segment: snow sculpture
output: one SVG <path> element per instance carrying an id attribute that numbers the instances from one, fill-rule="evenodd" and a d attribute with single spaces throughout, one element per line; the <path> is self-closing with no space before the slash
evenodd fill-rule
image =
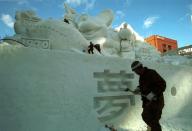
<path id="1" fill-rule="evenodd" d="M 86 50 L 91 40 L 95 44 L 100 44 L 102 51 L 102 55 L 113 56 L 119 56 L 128 57 L 132 59 L 145 57 L 151 57 L 149 53 L 154 53 L 153 56 L 159 56 L 159 53 L 153 48 L 149 45 L 142 41 L 138 39 L 138 35 L 131 27 L 131 26 L 126 23 L 121 24 L 118 30 L 115 30 L 110 27 L 114 16 L 112 11 L 108 9 L 103 11 L 95 16 L 91 16 L 87 14 L 78 14 L 75 10 L 71 8 L 66 4 L 64 4 L 66 14 L 65 12 L 64 18 L 68 20 L 69 24 L 61 20 L 51 20 L 53 19 L 44 20 L 36 16 L 35 12 L 31 11 L 18 11 L 16 14 L 16 21 L 14 27 L 16 33 L 13 37 L 9 37 L 9 38 L 19 42 L 28 47 L 33 47 L 47 49 L 73 50 L 77 50 L 81 52 Z M 9 41 L 9 43 L 16 44 L 12 41 Z M 148 50 L 147 52 L 142 50 Z M 143 54 L 140 53 L 143 52 Z"/>
<path id="2" fill-rule="evenodd" d="M 98 15 L 94 17 L 93 16 L 89 16 L 86 14 L 84 14 L 80 15 L 78 23 L 77 22 L 78 28 L 80 31 L 81 32 L 86 33 L 84 32 L 94 31 L 94 30 L 96 31 L 101 28 L 107 27 L 111 25 L 113 18 L 113 12 L 110 10 L 106 10 L 102 12 Z"/>
<path id="3" fill-rule="evenodd" d="M 113 20 L 113 13 L 110 9 L 102 11 L 101 13 L 96 16 L 90 16 L 87 14 L 78 14 L 66 4 L 63 6 L 65 7 L 65 11 L 66 13 L 64 17 L 73 23 L 73 24 L 81 33 L 88 41 L 92 41 L 94 43 L 98 44 L 102 44 L 104 43 L 108 36 L 108 28 L 111 24 Z M 103 40 L 104 38 L 105 40 Z"/>
<path id="4" fill-rule="evenodd" d="M 102 45 L 102 52 L 105 56 L 108 55 L 121 56 L 128 58 L 144 59 L 143 64 L 150 67 L 157 69 L 167 81 L 167 89 L 165 93 L 166 103 L 164 113 L 163 130 L 176 130 L 174 121 L 179 124 L 191 119 L 191 99 L 192 90 L 188 89 L 192 86 L 192 70 L 191 66 L 180 66 L 178 62 L 184 61 L 183 63 L 190 60 L 182 58 L 176 61 L 170 61 L 174 58 L 167 57 L 166 64 L 145 60 L 150 59 L 158 58 L 159 55 L 153 47 L 140 40 L 136 32 L 127 24 L 122 24 L 117 31 L 109 27 L 112 18 L 109 11 L 105 11 L 95 17 L 83 14 L 79 15 L 72 9 L 66 6 L 68 12 L 65 18 L 70 21 L 68 24 L 60 20 L 43 20 L 38 17 L 31 11 L 17 12 L 16 17 L 15 30 L 16 34 L 9 38 L 21 42 L 24 46 L 48 49 L 53 50 L 45 50 L 17 47 L 12 46 L 13 42 L 5 43 L 0 44 L 0 71 L 3 77 L 0 80 L 1 85 L 0 114 L 0 126 L 2 131 L 24 131 L 28 130 L 35 131 L 54 131 L 52 130 L 62 131 L 66 129 L 69 131 L 81 130 L 82 131 L 98 131 L 103 124 L 99 121 L 106 121 L 124 129 L 129 128 L 132 130 L 144 129 L 140 117 L 141 108 L 139 108 L 141 104 L 140 97 L 121 92 L 126 83 L 133 89 L 137 86 L 138 79 L 129 68 L 132 62 L 132 59 L 127 59 L 102 57 L 73 53 L 65 51 L 74 48 L 78 51 L 82 51 L 83 48 L 86 48 L 90 40 L 94 40 Z M 192 126 L 184 126 L 178 129 L 185 130 L 191 130 Z M 98 20 L 101 24 L 95 23 L 91 18 Z M 183 121 L 179 121 L 178 116 L 182 116 Z M 169 65 L 170 62 L 174 62 L 176 65 Z M 96 104 L 101 100 L 103 104 Z M 120 41 L 122 48 L 120 53 Z M 116 86 L 111 87 L 111 83 Z M 175 107 L 173 112 L 171 107 Z M 55 50 L 60 48 L 62 51 Z M 128 102 L 127 95 L 130 97 Z M 174 105 L 177 100 L 177 106 Z M 118 109 L 126 109 L 124 111 Z M 103 35 L 98 34 L 103 32 Z M 175 57 L 175 60 L 179 57 Z"/>
<path id="5" fill-rule="evenodd" d="M 151 46 L 148 44 L 144 42 L 143 43 L 136 41 L 135 44 L 135 48 L 136 46 L 135 51 L 135 57 L 136 59 L 145 60 L 161 61 L 161 57 L 159 53 L 158 54 L 155 48 L 156 47 Z"/>
<path id="6" fill-rule="evenodd" d="M 71 21 L 69 22 L 75 25 L 75 19 L 78 15 L 75 11 L 75 10 L 71 8 L 65 3 L 64 6 L 66 14 L 65 13 L 64 18 L 68 20 L 69 21 Z"/>
<path id="7" fill-rule="evenodd" d="M 126 40 L 135 41 L 135 39 L 133 34 L 134 33 L 130 31 L 132 30 L 128 29 L 127 24 L 128 23 L 124 23 L 123 26 L 123 28 L 121 28 L 118 34 L 121 40 Z"/>
<path id="8" fill-rule="evenodd" d="M 88 43 L 88 42 L 74 26 L 72 25 L 59 20 L 54 20 L 50 19 L 46 20 L 42 20 L 36 16 L 36 14 L 32 11 L 18 11 L 16 14 L 16 21 L 14 27 L 16 34 L 12 37 L 9 39 L 13 39 L 21 43 L 25 46 L 29 47 L 33 47 L 47 49 L 70 49 L 75 48 L 81 50 L 82 50 L 87 47 Z"/>
<path id="9" fill-rule="evenodd" d="M 123 26 L 123 28 L 120 28 L 120 32 L 119 30 L 118 34 L 120 41 L 120 52 L 125 51 L 130 52 L 134 50 L 134 46 L 133 44 L 136 40 L 135 36 L 131 30 L 126 26 L 128 26 L 127 23 L 124 23 Z"/>
<path id="10" fill-rule="evenodd" d="M 17 10 L 16 15 L 15 17 L 16 21 L 14 25 L 15 32 L 18 34 L 22 34 L 27 33 L 27 31 L 26 27 L 24 27 L 22 26 L 23 22 L 23 21 L 27 20 L 28 21 L 32 21 L 37 22 L 41 20 L 40 18 L 36 16 L 35 12 L 31 11 L 27 11 L 23 12 L 18 11 Z"/>

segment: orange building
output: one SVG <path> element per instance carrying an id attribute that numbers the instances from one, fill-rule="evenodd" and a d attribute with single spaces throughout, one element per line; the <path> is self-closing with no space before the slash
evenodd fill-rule
<path id="1" fill-rule="evenodd" d="M 156 49 L 162 53 L 166 52 L 167 51 L 174 49 L 177 49 L 178 48 L 177 41 L 178 40 L 175 40 L 168 38 L 157 35 L 152 35 L 152 36 L 145 38 L 145 41 L 156 48 Z"/>

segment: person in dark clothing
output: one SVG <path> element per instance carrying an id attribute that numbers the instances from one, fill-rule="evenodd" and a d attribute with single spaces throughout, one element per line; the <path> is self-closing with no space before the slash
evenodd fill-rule
<path id="1" fill-rule="evenodd" d="M 94 54 L 93 49 L 94 51 L 94 45 L 91 41 L 90 44 L 88 47 L 88 53 L 90 54 Z"/>
<path id="2" fill-rule="evenodd" d="M 69 24 L 69 21 L 65 18 L 64 17 L 64 22 Z"/>
<path id="3" fill-rule="evenodd" d="M 143 67 L 142 63 L 138 61 L 134 61 L 131 66 L 133 72 L 140 76 L 139 81 L 139 86 L 132 92 L 135 94 L 141 94 L 142 106 L 143 110 L 142 114 L 142 118 L 147 125 L 151 128 L 151 131 L 162 131 L 161 126 L 159 122 L 160 118 L 161 118 L 162 110 L 164 106 L 164 99 L 163 92 L 165 91 L 166 87 L 166 82 L 156 71 L 152 69 L 148 69 L 147 67 Z"/>

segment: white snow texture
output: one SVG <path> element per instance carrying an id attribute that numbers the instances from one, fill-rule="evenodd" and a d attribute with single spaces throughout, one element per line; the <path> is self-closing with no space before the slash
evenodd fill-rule
<path id="1" fill-rule="evenodd" d="M 113 19 L 113 14 L 111 10 L 104 11 L 97 16 L 91 16 L 83 14 L 78 14 L 65 4 L 66 13 L 65 18 L 69 19 L 69 24 L 59 20 L 43 20 L 37 17 L 34 12 L 29 11 L 16 13 L 16 21 L 14 26 L 16 34 L 8 38 L 16 41 L 9 40 L 0 44 L 0 69 L 1 75 L 0 84 L 0 131 L 98 131 L 103 130 L 105 124 L 112 125 L 120 131 L 142 131 L 146 130 L 146 126 L 140 115 L 142 110 L 140 96 L 135 95 L 123 91 L 127 86 L 133 90 L 137 87 L 138 81 L 138 76 L 131 71 L 130 65 L 136 59 L 141 61 L 145 66 L 157 70 L 167 82 L 167 88 L 165 92 L 165 107 L 162 114 L 161 123 L 163 131 L 192 131 L 192 101 L 191 97 L 192 91 L 191 89 L 192 85 L 192 60 L 179 56 L 171 56 L 161 57 L 155 48 L 144 42 L 138 34 L 128 24 L 124 23 L 116 30 L 109 27 Z M 96 51 L 92 54 L 87 54 L 87 47 L 90 41 L 101 45 L 102 54 Z M 17 43 L 18 40 L 22 45 Z"/>

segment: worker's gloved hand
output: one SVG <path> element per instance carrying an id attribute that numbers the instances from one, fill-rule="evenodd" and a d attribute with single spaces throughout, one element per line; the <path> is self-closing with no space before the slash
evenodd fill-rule
<path id="1" fill-rule="evenodd" d="M 152 92 L 150 92 L 146 97 L 149 101 L 156 100 L 156 97 L 154 93 Z"/>
<path id="2" fill-rule="evenodd" d="M 140 92 L 140 88 L 138 87 L 132 92 L 136 95 L 142 94 Z"/>

